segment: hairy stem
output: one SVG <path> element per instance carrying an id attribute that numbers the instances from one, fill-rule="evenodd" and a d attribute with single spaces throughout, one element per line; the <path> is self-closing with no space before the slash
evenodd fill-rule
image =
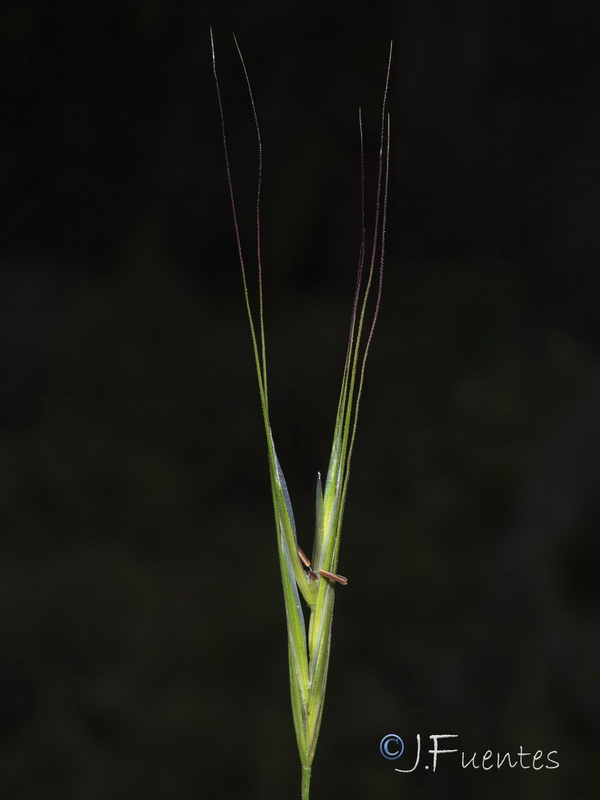
<path id="1" fill-rule="evenodd" d="M 302 766 L 302 773 L 301 796 L 301 800 L 309 800 L 309 795 L 311 775 L 311 766 Z"/>

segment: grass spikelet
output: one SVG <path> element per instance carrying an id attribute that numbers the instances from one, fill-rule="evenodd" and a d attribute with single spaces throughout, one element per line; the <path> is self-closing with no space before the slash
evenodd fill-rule
<path id="1" fill-rule="evenodd" d="M 287 625 L 291 705 L 302 771 L 301 799 L 308 800 L 312 767 L 323 711 L 330 651 L 332 621 L 336 587 L 348 585 L 348 579 L 337 573 L 341 532 L 366 363 L 379 311 L 382 291 L 390 156 L 390 120 L 386 110 L 392 53 L 390 49 L 383 95 L 375 198 L 370 241 L 368 248 L 365 203 L 365 166 L 362 115 L 359 110 L 361 210 L 361 236 L 356 283 L 350 319 L 350 327 L 329 463 L 324 486 L 317 475 L 315 533 L 311 560 L 298 544 L 294 515 L 284 475 L 277 456 L 269 416 L 266 346 L 263 311 L 261 240 L 261 201 L 263 150 L 257 111 L 246 65 L 235 35 L 234 40 L 242 68 L 252 109 L 258 145 L 258 168 L 255 211 L 258 308 L 253 310 L 250 300 L 246 267 L 242 246 L 228 150 L 224 113 L 217 72 L 213 35 L 211 30 L 212 61 L 224 150 L 226 174 L 241 272 L 244 298 L 249 324 L 267 445 L 268 463 Z M 308 605 L 309 622 L 307 631 L 302 600 Z"/>

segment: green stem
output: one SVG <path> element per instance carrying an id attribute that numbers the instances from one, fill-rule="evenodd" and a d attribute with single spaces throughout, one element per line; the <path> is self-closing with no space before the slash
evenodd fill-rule
<path id="1" fill-rule="evenodd" d="M 301 796 L 301 800 L 309 800 L 309 793 L 311 774 L 311 767 L 302 765 L 302 781 Z"/>

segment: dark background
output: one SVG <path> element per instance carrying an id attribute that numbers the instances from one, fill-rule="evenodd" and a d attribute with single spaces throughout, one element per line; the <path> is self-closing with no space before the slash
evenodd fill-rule
<path id="1" fill-rule="evenodd" d="M 343 3 L 23 2 L 4 3 L 0 23 L 2 69 L 0 311 L 0 793 L 10 800 L 135 800 L 299 797 L 299 771 L 288 696 L 284 618 L 263 436 L 225 179 L 207 29 L 215 32 L 242 227 L 251 271 L 256 147 L 247 94 L 230 33 L 236 31 L 251 73 L 264 138 L 264 243 L 266 310 L 274 433 L 295 506 L 301 543 L 310 550 L 316 471 L 326 469 L 352 295 L 359 240 L 358 105 L 364 110 L 369 195 L 372 199 L 381 95 L 390 37 L 396 42 L 391 87 L 393 149 L 384 301 L 370 360 L 348 502 L 340 565 L 351 585 L 338 591 L 328 695 L 313 777 L 313 798 L 596 798 L 600 656 L 598 557 L 600 461 L 599 113 L 596 69 L 598 4 L 567 0 L 533 3 L 486 0 L 373 2 L 362 7 Z M 443 756 L 437 773 L 396 774 L 394 766 L 410 767 L 416 734 L 459 733 L 458 749 L 476 752 L 558 751 L 559 770 L 463 770 L 454 756 Z M 385 762 L 378 752 L 380 738 L 391 731 L 406 738 L 405 762 Z"/>

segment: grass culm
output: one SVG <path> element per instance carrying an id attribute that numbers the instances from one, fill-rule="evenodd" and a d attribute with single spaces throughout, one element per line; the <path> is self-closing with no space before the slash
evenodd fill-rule
<path id="1" fill-rule="evenodd" d="M 270 420 L 263 301 L 261 243 L 261 202 L 263 149 L 256 107 L 247 68 L 235 36 L 234 40 L 242 68 L 254 119 L 258 145 L 258 171 L 256 195 L 256 247 L 258 298 L 257 308 L 252 308 L 232 180 L 222 99 L 217 75 L 214 42 L 211 29 L 212 61 L 224 150 L 226 174 L 242 278 L 243 292 L 250 330 L 266 439 L 275 528 L 286 613 L 291 701 L 296 736 L 302 770 L 301 799 L 309 799 L 312 766 L 322 718 L 328 669 L 335 593 L 338 587 L 347 585 L 348 580 L 337 572 L 341 533 L 366 363 L 380 307 L 384 263 L 390 153 L 390 123 L 387 104 L 392 47 L 389 56 L 383 94 L 374 208 L 368 237 L 365 206 L 365 169 L 362 116 L 359 110 L 361 232 L 356 284 L 350 318 L 350 326 L 328 468 L 324 483 L 317 476 L 315 533 L 311 559 L 307 557 L 298 543 L 293 511 L 283 472 L 277 456 Z M 308 610 L 306 620 L 303 601 Z"/>

